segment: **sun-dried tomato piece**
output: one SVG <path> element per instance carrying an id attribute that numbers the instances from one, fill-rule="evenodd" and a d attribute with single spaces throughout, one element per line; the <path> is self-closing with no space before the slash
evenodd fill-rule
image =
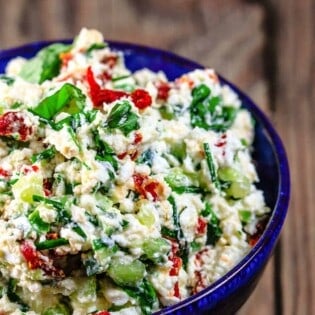
<path id="1" fill-rule="evenodd" d="M 150 95 L 146 90 L 141 89 L 137 89 L 131 93 L 131 96 L 132 100 L 137 108 L 142 109 L 144 109 L 152 105 L 152 99 Z"/>
<path id="2" fill-rule="evenodd" d="M 161 184 L 155 180 L 143 175 L 139 174 L 134 174 L 133 177 L 135 188 L 136 191 L 145 198 L 147 198 L 147 193 L 149 193 L 152 197 L 154 201 L 158 200 L 161 189 Z"/>
<path id="3" fill-rule="evenodd" d="M 129 96 L 127 95 L 129 94 L 123 91 L 119 91 L 106 89 L 102 89 L 95 79 L 93 72 L 91 68 L 92 67 L 88 67 L 86 75 L 86 78 L 89 86 L 91 99 L 95 108 L 99 108 L 101 107 L 103 103 L 111 103 L 125 96 Z"/>
<path id="4" fill-rule="evenodd" d="M 4 177 L 8 177 L 11 176 L 11 173 L 8 171 L 0 167 L 0 176 Z"/>
<path id="5" fill-rule="evenodd" d="M 174 295 L 175 297 L 180 298 L 180 297 L 179 282 L 177 281 L 174 286 Z"/>
<path id="6" fill-rule="evenodd" d="M 204 219 L 200 217 L 198 219 L 197 228 L 196 226 L 196 231 L 198 235 L 202 235 L 205 234 L 207 227 L 207 221 Z"/>
<path id="7" fill-rule="evenodd" d="M 159 82 L 157 85 L 157 99 L 164 101 L 166 101 L 168 98 L 170 89 L 170 85 L 166 82 Z"/>
<path id="8" fill-rule="evenodd" d="M 106 311 L 99 311 L 95 313 L 92 314 L 95 315 L 110 315 L 110 312 Z"/>
<path id="9" fill-rule="evenodd" d="M 44 271 L 46 275 L 50 276 L 54 278 L 62 278 L 65 276 L 64 272 L 60 269 L 56 268 L 53 264 L 53 261 L 47 257 L 43 255 L 38 251 L 36 249 L 34 245 L 31 241 L 23 241 L 21 244 L 20 249 L 22 254 L 28 265 L 29 269 L 40 269 Z"/>
<path id="10" fill-rule="evenodd" d="M 18 140 L 23 141 L 27 141 L 29 137 L 32 133 L 32 126 L 27 125 L 25 122 L 25 118 L 24 118 L 22 113 L 18 112 L 12 112 L 10 111 L 0 116 L 0 135 L 3 136 L 18 136 Z"/>

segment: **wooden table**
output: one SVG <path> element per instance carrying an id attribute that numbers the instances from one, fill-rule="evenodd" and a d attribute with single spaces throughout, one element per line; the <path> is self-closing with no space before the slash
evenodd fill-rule
<path id="1" fill-rule="evenodd" d="M 0 0 L 0 49 L 6 48 L 35 40 L 73 37 L 82 26 L 97 28 L 103 32 L 107 39 L 114 39 L 151 45 L 170 50 L 193 59 L 205 65 L 213 67 L 249 94 L 271 118 L 284 141 L 290 161 L 292 182 L 292 197 L 288 217 L 278 246 L 256 290 L 239 314 L 244 315 L 262 315 L 283 314 L 302 315 L 315 314 L 315 266 L 311 263 L 315 255 L 315 193 L 313 180 L 315 176 L 315 115 L 312 109 L 315 92 L 315 2 L 311 0 L 269 0 L 263 1 L 217 0 L 45 0 Z"/>

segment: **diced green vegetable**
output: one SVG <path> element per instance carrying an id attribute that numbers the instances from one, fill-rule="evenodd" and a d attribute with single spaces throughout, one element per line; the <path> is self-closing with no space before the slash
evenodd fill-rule
<path id="1" fill-rule="evenodd" d="M 231 197 L 235 199 L 239 199 L 243 198 L 249 194 L 250 190 L 250 181 L 242 174 L 238 171 L 230 167 L 223 167 L 225 168 L 220 168 L 218 171 L 218 176 L 221 182 L 222 180 L 224 184 L 220 186 L 226 186 L 225 189 L 224 189 L 228 197 Z"/>
<path id="2" fill-rule="evenodd" d="M 175 192 L 179 194 L 188 193 L 201 193 L 202 189 L 200 187 L 194 186 L 194 184 L 190 177 L 185 174 L 184 174 L 182 170 L 177 168 L 178 169 L 174 169 L 164 178 L 167 183 L 172 189 Z"/>
<path id="3" fill-rule="evenodd" d="M 150 239 L 146 239 L 142 245 L 142 247 L 145 257 L 146 258 L 157 264 L 163 262 L 165 258 L 168 254 L 171 248 L 170 243 L 166 240 L 162 238 L 148 238 Z"/>
<path id="4" fill-rule="evenodd" d="M 42 160 L 45 160 L 50 161 L 55 155 L 57 151 L 56 150 L 54 146 L 53 146 L 49 148 L 48 148 L 37 154 L 36 154 L 31 157 L 31 162 L 33 163 L 38 162 Z"/>
<path id="5" fill-rule="evenodd" d="M 186 155 L 186 143 L 183 141 L 175 143 L 171 146 L 170 153 L 173 155 L 181 162 L 185 159 Z"/>
<path id="6" fill-rule="evenodd" d="M 69 83 L 65 83 L 58 91 L 42 100 L 38 105 L 30 110 L 34 114 L 39 116 L 44 119 L 50 120 L 58 113 L 62 111 L 66 112 L 73 115 L 82 111 L 84 107 L 86 98 L 80 89 Z"/>
<path id="7" fill-rule="evenodd" d="M 242 223 L 246 224 L 250 222 L 252 216 L 252 212 L 248 210 L 239 210 L 239 215 L 242 222 Z"/>
<path id="8" fill-rule="evenodd" d="M 239 172 L 234 169 L 230 167 L 223 167 L 218 169 L 218 178 L 223 181 L 236 181 L 238 180 L 240 176 Z"/>
<path id="9" fill-rule="evenodd" d="M 114 259 L 109 267 L 107 272 L 110 278 L 117 284 L 123 286 L 128 286 L 135 287 L 141 282 L 144 277 L 145 273 L 145 265 L 141 261 L 137 260 L 125 262 L 122 257 L 122 259 Z"/>
<path id="10" fill-rule="evenodd" d="M 40 233 L 44 233 L 49 231 L 50 229 L 50 224 L 42 220 L 42 218 L 41 218 L 38 210 L 34 210 L 28 217 L 29 221 L 34 229 L 38 232 Z"/>
<path id="11" fill-rule="evenodd" d="M 97 296 L 97 280 L 94 274 L 93 276 L 83 277 L 75 277 L 74 282 L 75 280 L 76 287 L 77 289 L 71 297 L 71 300 L 77 301 L 81 304 L 86 304 L 84 303 L 90 302 L 89 305 L 92 301 L 92 304 L 96 302 Z M 76 304 L 75 301 L 74 304 Z"/>
<path id="12" fill-rule="evenodd" d="M 136 216 L 140 222 L 142 224 L 148 227 L 152 226 L 155 222 L 155 217 L 150 207 L 150 205 L 144 204 L 140 207 L 140 208 Z"/>
<path id="13" fill-rule="evenodd" d="M 61 64 L 60 54 L 69 50 L 71 46 L 58 43 L 47 46 L 39 51 L 36 56 L 26 62 L 23 66 L 21 71 L 19 75 L 24 79 L 32 83 L 42 83 L 43 81 L 51 79 L 59 74 L 60 70 Z"/>
<path id="14" fill-rule="evenodd" d="M 92 241 L 92 246 L 94 253 L 94 257 L 96 261 L 98 266 L 97 273 L 103 272 L 107 270 L 111 261 L 113 255 L 118 251 L 118 247 L 113 241 L 108 238 L 104 238 L 100 239 L 96 239 Z"/>
<path id="15" fill-rule="evenodd" d="M 167 105 L 160 107 L 159 110 L 162 118 L 167 120 L 171 120 L 175 118 L 175 115 L 173 110 L 171 106 Z"/>
<path id="16" fill-rule="evenodd" d="M 228 196 L 229 196 L 235 199 L 241 199 L 245 197 L 250 193 L 250 189 L 251 185 L 249 181 L 246 177 L 241 177 L 243 178 L 238 181 L 235 181 L 230 184 L 229 188 L 228 188 L 225 190 Z"/>
<path id="17" fill-rule="evenodd" d="M 138 117 L 132 110 L 131 104 L 127 100 L 118 103 L 113 107 L 108 117 L 106 122 L 106 126 L 110 129 L 119 129 L 126 135 L 128 135 L 131 131 L 139 129 L 140 126 L 138 122 Z"/>
<path id="18" fill-rule="evenodd" d="M 40 242 L 36 244 L 35 243 L 36 247 L 37 250 L 41 250 L 52 249 L 61 246 L 70 244 L 68 243 L 70 242 L 66 239 L 62 238 L 57 238 L 59 239 L 51 239 Z"/>
<path id="19" fill-rule="evenodd" d="M 20 199 L 25 202 L 30 203 L 34 202 L 33 201 L 33 195 L 37 195 L 42 196 L 44 195 L 43 186 L 43 179 L 40 173 L 36 173 L 34 172 L 20 177 L 12 186 L 12 191 L 16 199 Z"/>

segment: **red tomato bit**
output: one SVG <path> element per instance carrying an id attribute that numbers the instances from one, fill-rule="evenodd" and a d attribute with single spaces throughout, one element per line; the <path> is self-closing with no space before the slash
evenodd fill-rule
<path id="1" fill-rule="evenodd" d="M 0 176 L 4 177 L 8 177 L 11 176 L 11 173 L 8 171 L 0 167 Z"/>
<path id="2" fill-rule="evenodd" d="M 95 108 L 100 108 L 104 102 L 107 103 L 111 103 L 123 97 L 128 95 L 126 92 L 122 91 L 118 91 L 106 89 L 102 89 L 96 81 L 92 70 L 91 67 L 88 67 L 86 75 L 86 78 L 89 85 L 90 91 L 90 95 Z"/>
<path id="3" fill-rule="evenodd" d="M 48 178 L 46 178 L 43 180 L 43 184 L 44 192 L 46 197 L 52 195 L 52 188 L 53 184 L 52 179 Z"/>
<path id="4" fill-rule="evenodd" d="M 33 270 L 34 269 L 42 269 L 45 273 L 46 274 L 55 278 L 62 278 L 66 275 L 64 273 L 61 269 L 57 269 L 53 264 L 52 260 L 38 252 L 36 249 L 34 245 L 31 241 L 23 241 L 21 244 L 20 249 L 23 256 L 27 263 L 29 268 Z"/>
<path id="5" fill-rule="evenodd" d="M 175 297 L 180 298 L 180 297 L 179 282 L 177 281 L 174 286 L 174 295 Z"/>
<path id="6" fill-rule="evenodd" d="M 106 311 L 99 311 L 95 313 L 92 314 L 95 315 L 110 315 L 110 312 Z"/>
<path id="7" fill-rule="evenodd" d="M 23 141 L 27 141 L 29 136 L 32 134 L 32 126 L 26 126 L 24 118 L 22 114 L 18 112 L 7 112 L 1 116 L 0 117 L 0 136 L 13 136 L 17 134 L 19 135 L 19 139 L 17 140 Z"/>
<path id="8" fill-rule="evenodd" d="M 144 109 L 152 105 L 152 99 L 149 93 L 146 91 L 142 89 L 137 89 L 131 93 L 131 96 L 132 100 L 137 108 L 142 109 Z"/>
<path id="9" fill-rule="evenodd" d="M 198 235 L 202 235 L 206 233 L 207 225 L 207 221 L 201 217 L 198 217 L 198 221 L 196 229 L 196 231 Z"/>
<path id="10" fill-rule="evenodd" d="M 133 144 L 135 145 L 140 144 L 143 138 L 141 133 L 139 132 L 135 132 L 135 138 Z"/>
<path id="11" fill-rule="evenodd" d="M 157 91 L 158 91 L 157 95 L 157 99 L 164 101 L 166 101 L 168 99 L 170 88 L 169 84 L 165 82 L 159 82 L 157 86 Z"/>
<path id="12" fill-rule="evenodd" d="M 146 176 L 139 174 L 134 174 L 133 177 L 135 188 L 136 191 L 145 198 L 147 198 L 147 193 L 148 193 L 152 196 L 154 201 L 158 200 L 159 198 L 159 193 L 161 190 L 161 184 L 158 182 Z"/>

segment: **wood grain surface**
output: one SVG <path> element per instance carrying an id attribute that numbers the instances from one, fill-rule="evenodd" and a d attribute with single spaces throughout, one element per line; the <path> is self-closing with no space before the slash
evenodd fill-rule
<path id="1" fill-rule="evenodd" d="M 292 181 L 292 198 L 288 217 L 278 247 L 254 293 L 240 311 L 238 315 L 304 315 L 315 314 L 315 266 L 312 262 L 315 256 L 315 190 L 312 182 L 315 174 L 314 158 L 315 154 L 315 115 L 312 109 L 315 92 L 315 40 L 315 0 L 258 0 L 254 1 L 236 0 L 36 0 L 0 0 L 0 49 L 6 48 L 42 39 L 70 38 L 77 34 L 81 27 L 97 28 L 104 33 L 106 38 L 155 46 L 172 51 L 214 68 L 249 94 L 274 122 L 284 141 L 289 157 Z"/>

